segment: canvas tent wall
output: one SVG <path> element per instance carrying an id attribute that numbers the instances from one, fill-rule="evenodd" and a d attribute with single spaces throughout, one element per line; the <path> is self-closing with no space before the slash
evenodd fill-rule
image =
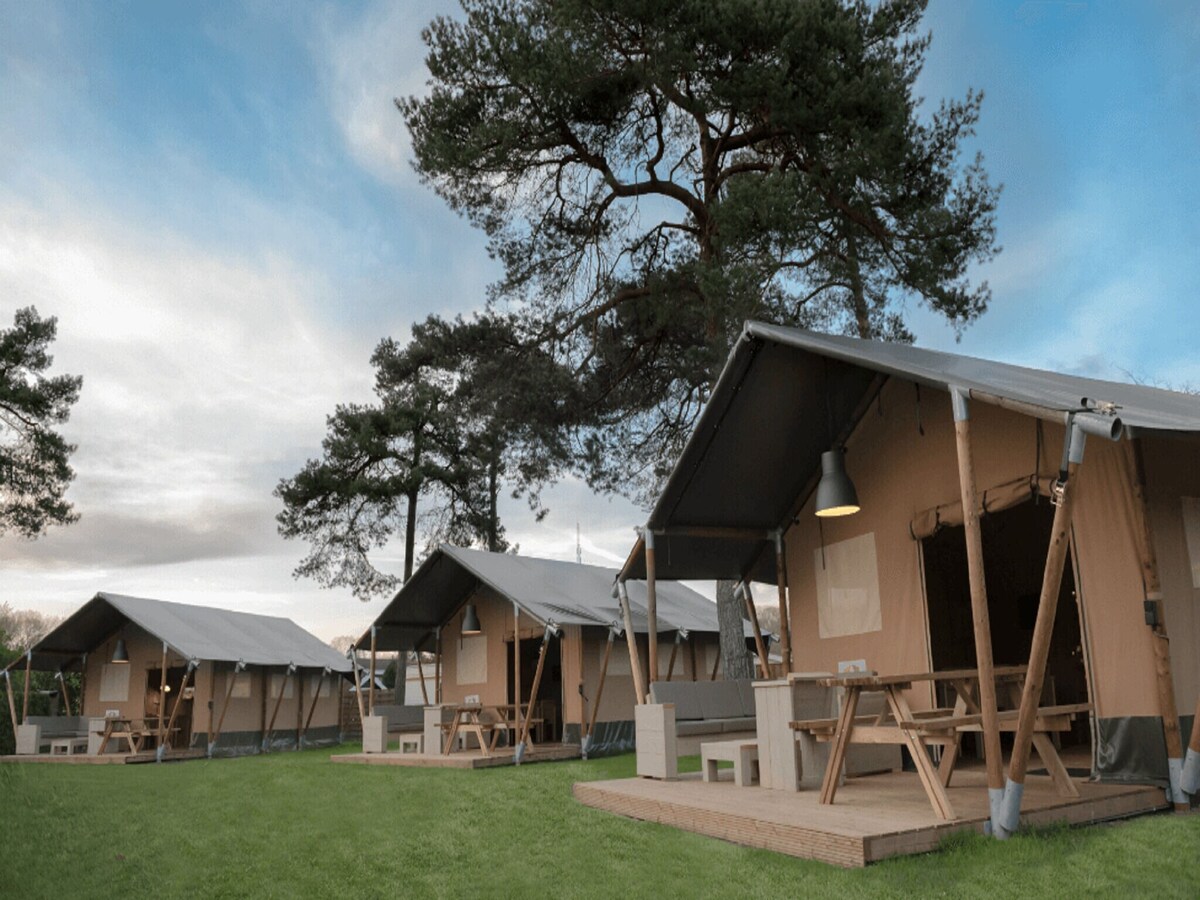
<path id="1" fill-rule="evenodd" d="M 784 529 L 794 669 L 829 669 L 841 661 L 865 659 L 869 667 L 885 672 L 926 670 L 931 662 L 920 538 L 940 521 L 962 521 L 950 388 L 960 388 L 970 400 L 977 486 L 993 510 L 1040 492 L 1059 471 L 1066 413 L 1109 402 L 1125 427 L 1118 443 L 1094 439 L 1087 444 L 1071 541 L 1096 728 L 1095 772 L 1104 779 L 1165 781 L 1167 775 L 1156 639 L 1146 617 L 1133 437 L 1142 456 L 1149 523 L 1161 578 L 1171 681 L 1186 740 L 1200 680 L 1199 541 L 1194 497 L 1200 496 L 1200 399 L 1172 392 L 1049 373 L 901 345 L 882 344 L 751 323 L 734 350 L 693 435 L 651 513 L 647 526 L 657 535 L 659 578 L 741 578 L 776 582 L 772 531 Z M 863 511 L 846 519 L 817 521 L 812 508 L 821 452 L 842 443 Z M 645 577 L 644 547 L 639 541 L 622 571 L 626 577 Z M 845 583 L 829 583 L 830 559 L 840 575 Z M 917 694 L 912 702 L 927 706 L 931 699 Z"/>
<path id="2" fill-rule="evenodd" d="M 538 698 L 546 698 L 551 690 L 561 722 L 559 733 L 566 742 L 578 742 L 592 717 L 610 626 L 620 624 L 623 616 L 613 593 L 614 569 L 442 545 L 423 563 L 374 622 L 376 651 L 441 651 L 442 703 L 461 703 L 471 696 L 488 705 L 510 703 L 513 681 L 511 648 L 516 616 L 524 655 L 540 644 L 546 625 L 553 624 L 563 631 L 556 648 L 558 672 L 548 673 Z M 683 585 L 673 585 L 660 597 L 659 638 L 666 650 L 659 660 L 660 678 L 667 678 L 670 645 L 681 628 L 690 636 L 676 655 L 673 679 L 709 678 L 715 659 L 718 629 L 715 604 Z M 624 638 L 619 638 L 611 653 L 591 744 L 593 753 L 630 748 L 635 690 Z M 631 612 L 644 666 L 646 659 L 645 586 L 631 592 Z M 479 636 L 462 636 L 462 621 L 468 601 L 474 605 L 482 628 Z M 528 692 L 534 674 L 529 659 L 522 666 L 522 693 Z M 370 627 L 355 645 L 362 650 L 370 649 L 372 634 Z M 433 666 L 426 666 L 427 690 L 433 700 Z"/>
<path id="3" fill-rule="evenodd" d="M 270 741 L 271 748 L 294 746 L 302 733 L 304 746 L 325 746 L 338 742 L 341 680 L 351 672 L 348 660 L 288 619 L 101 592 L 39 641 L 29 652 L 31 669 L 83 673 L 82 714 L 86 717 L 122 716 L 137 719 L 157 716 L 162 706 L 159 677 L 165 653 L 168 676 L 167 716 L 183 701 L 178 724 L 185 726 L 184 739 L 188 748 L 205 750 L 215 738 L 214 756 L 258 752 L 273 717 Z M 187 699 L 181 697 L 182 675 L 193 662 Z M 112 662 L 118 641 L 123 641 L 128 663 Z M 9 664 L 10 671 L 24 667 L 25 656 Z"/>

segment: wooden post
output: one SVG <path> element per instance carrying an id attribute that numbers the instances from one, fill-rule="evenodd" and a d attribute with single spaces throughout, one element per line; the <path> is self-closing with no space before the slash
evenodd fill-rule
<path id="1" fill-rule="evenodd" d="M 85 715 L 85 708 L 87 693 L 87 653 L 81 654 L 81 675 L 79 695 L 79 713 L 81 716 Z"/>
<path id="2" fill-rule="evenodd" d="M 513 607 L 514 618 L 513 653 L 513 693 L 515 714 L 514 719 L 518 737 L 521 733 L 523 720 L 521 701 L 520 637 L 519 630 L 520 609 L 515 601 Z"/>
<path id="3" fill-rule="evenodd" d="M 1018 826 L 1021 798 L 1030 754 L 1034 723 L 1043 689 L 1046 665 L 1050 647 L 1063 569 L 1068 550 L 1073 509 L 1078 491 L 1078 474 L 1082 458 L 1083 434 L 1076 428 L 1068 427 L 1068 439 L 1071 443 L 1071 458 L 1055 512 L 1039 604 L 1010 763 L 1009 781 L 1006 785 L 1000 836 L 1014 832 Z"/>
<path id="4" fill-rule="evenodd" d="M 647 702 L 646 688 L 642 681 L 642 674 L 636 640 L 636 636 L 633 629 L 630 607 L 627 590 L 624 581 L 618 581 L 618 597 L 622 612 L 631 665 L 631 672 L 634 684 L 637 706 Z"/>
<path id="5" fill-rule="evenodd" d="M 26 650 L 26 664 L 24 674 L 23 692 L 22 713 L 22 724 L 27 723 L 30 692 L 32 649 Z"/>
<path id="6" fill-rule="evenodd" d="M 178 711 L 183 699 L 183 695 L 187 688 L 192 672 L 195 666 L 190 660 L 181 683 L 179 694 L 172 709 L 171 715 L 165 731 L 166 738 L 169 742 L 171 730 L 174 726 L 178 713 Z"/>
<path id="7" fill-rule="evenodd" d="M 691 634 L 688 641 L 690 661 L 691 679 L 694 683 L 698 680 L 696 654 L 696 634 Z"/>
<path id="8" fill-rule="evenodd" d="M 375 690 L 377 630 L 376 625 L 371 625 L 370 663 L 368 697 L 368 709 L 369 715 L 373 716 L 375 708 Z"/>
<path id="9" fill-rule="evenodd" d="M 71 716 L 71 699 L 64 671 L 60 670 L 57 677 L 60 683 L 64 701 L 65 709 L 64 715 Z"/>
<path id="10" fill-rule="evenodd" d="M 782 528 L 774 534 L 776 565 L 776 574 L 780 615 L 780 643 L 784 672 L 789 674 L 792 670 L 792 656 L 790 630 L 790 618 L 788 602 L 787 579 L 785 552 Z"/>
<path id="11" fill-rule="evenodd" d="M 312 702 L 307 715 L 304 721 L 301 733 L 301 740 L 309 728 L 320 696 L 321 689 L 325 680 L 331 672 L 330 667 L 325 667 L 319 677 L 316 688 L 313 692 Z"/>
<path id="12" fill-rule="evenodd" d="M 677 630 L 675 639 L 672 645 L 672 649 L 669 657 L 668 670 L 666 677 L 666 681 L 670 682 L 672 679 L 673 671 L 678 650 L 682 637 L 682 631 Z"/>
<path id="13" fill-rule="evenodd" d="M 599 680 L 596 695 L 594 699 L 592 712 L 585 736 L 585 748 L 586 748 L 594 731 L 597 720 L 606 679 L 607 670 L 616 634 L 616 628 L 609 626 L 605 649 L 602 661 Z"/>
<path id="14" fill-rule="evenodd" d="M 549 643 L 554 631 L 553 626 L 548 625 L 544 633 L 534 677 L 531 687 L 531 692 L 529 706 L 520 735 L 519 745 L 525 745 L 528 740 L 533 708 L 537 700 L 537 694 L 542 676 Z"/>
<path id="15" fill-rule="evenodd" d="M 207 752 L 207 756 L 211 758 L 214 749 L 222 731 L 224 720 L 230 704 L 231 695 L 235 685 L 237 674 L 245 668 L 244 664 L 239 660 L 232 671 L 227 674 L 227 684 L 222 709 L 218 719 L 215 732 L 210 731 L 210 735 Z M 214 666 L 214 682 L 215 680 L 215 664 Z"/>
<path id="16" fill-rule="evenodd" d="M 269 739 L 271 734 L 273 734 L 275 722 L 284 697 L 288 680 L 296 669 L 294 664 L 289 663 L 280 686 L 280 690 L 268 725 L 264 733 L 263 742 L 263 747 L 264 751 L 269 749 Z"/>
<path id="17" fill-rule="evenodd" d="M 15 735 L 19 722 L 17 716 L 15 703 L 11 681 L 11 673 L 6 669 L 4 673 L 10 718 L 11 723 L 14 735 Z"/>
<path id="18" fill-rule="evenodd" d="M 740 586 L 744 599 L 746 608 L 751 624 L 760 663 L 761 674 L 764 679 L 770 679 L 769 661 L 768 654 L 763 638 L 752 594 L 747 581 L 743 580 Z"/>
<path id="19" fill-rule="evenodd" d="M 421 655 L 419 646 L 414 652 L 418 669 L 423 700 L 425 707 L 430 705 Z"/>
<path id="20" fill-rule="evenodd" d="M 1139 552 L 1145 603 L 1154 603 L 1156 624 L 1152 627 L 1152 643 L 1155 656 L 1156 682 L 1158 701 L 1167 752 L 1171 794 L 1175 810 L 1179 812 L 1187 811 L 1190 805 L 1180 785 L 1183 765 L 1184 751 L 1174 689 L 1162 589 L 1147 502 L 1145 471 L 1141 440 L 1136 438 L 1125 442 L 1126 459 L 1131 471 L 1135 524 L 1135 536 Z"/>
<path id="21" fill-rule="evenodd" d="M 158 747 L 162 747 L 165 735 L 164 727 L 165 727 L 168 649 L 168 644 L 164 641 L 162 646 L 161 671 L 158 718 Z"/>
<path id="22" fill-rule="evenodd" d="M 644 528 L 647 601 L 646 606 L 648 633 L 648 676 L 650 684 L 659 679 L 658 658 L 657 616 L 656 597 L 656 564 L 654 534 L 648 525 Z"/>
<path id="23" fill-rule="evenodd" d="M 304 728 L 304 690 L 305 680 L 303 672 L 298 669 L 296 673 L 296 683 L 297 687 L 296 694 L 297 699 L 296 712 L 296 727 L 297 737 L 295 750 L 300 751 Z"/>
<path id="24" fill-rule="evenodd" d="M 981 715 L 990 809 L 993 832 L 998 834 L 1000 806 L 1005 788 L 1004 769 L 1000 739 L 993 656 L 976 480 L 974 471 L 969 412 L 966 394 L 954 388 L 951 393 L 954 414 L 961 501 L 964 514 L 964 525 L 977 666 L 979 674 L 979 703 Z"/>
<path id="25" fill-rule="evenodd" d="M 351 658 L 352 666 L 355 682 L 355 696 L 360 718 L 360 732 L 362 728 L 366 715 L 363 699 L 363 693 L 361 671 L 358 663 L 357 650 L 353 648 Z"/>
<path id="26" fill-rule="evenodd" d="M 440 705 L 443 701 L 442 656 L 441 628 L 439 625 L 435 630 L 435 703 Z"/>
<path id="27" fill-rule="evenodd" d="M 712 671 L 710 677 L 710 681 L 715 681 L 720 666 L 721 656 L 721 647 L 719 641 L 717 647 L 717 652 Z"/>

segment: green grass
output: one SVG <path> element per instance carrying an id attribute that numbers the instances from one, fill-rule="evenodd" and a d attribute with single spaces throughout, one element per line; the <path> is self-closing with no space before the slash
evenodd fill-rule
<path id="1" fill-rule="evenodd" d="M 474 771 L 338 765 L 328 762 L 329 751 L 310 751 L 241 759 L 133 766 L 0 765 L 0 897 L 306 897 L 512 896 L 598 897 L 965 896 L 1194 897 L 1200 894 L 1200 816 L 1152 816 L 1114 826 L 1049 830 L 999 842 L 975 836 L 954 838 L 938 853 L 892 860 L 852 871 L 754 850 L 585 808 L 570 796 L 574 781 L 633 775 L 632 756 Z"/>

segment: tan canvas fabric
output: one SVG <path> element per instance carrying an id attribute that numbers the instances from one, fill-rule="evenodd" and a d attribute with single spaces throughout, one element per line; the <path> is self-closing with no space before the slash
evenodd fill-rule
<path id="1" fill-rule="evenodd" d="M 1164 597 L 1166 623 L 1170 640 L 1172 669 L 1177 703 L 1182 714 L 1194 711 L 1200 689 L 1200 593 L 1192 577 L 1192 569 L 1200 560 L 1189 552 L 1183 517 L 1183 498 L 1200 498 L 1200 465 L 1196 464 L 1200 446 L 1194 442 L 1161 438 L 1143 439 L 1143 451 L 1146 471 L 1148 502 Z"/>
<path id="2" fill-rule="evenodd" d="M 923 671 L 930 663 L 919 537 L 932 532 L 932 523 L 961 523 L 956 447 L 949 395 L 929 389 L 918 394 L 913 384 L 892 379 L 847 443 L 847 470 L 857 487 L 862 509 L 857 515 L 817 523 L 811 498 L 786 536 L 795 670 L 835 670 L 839 660 L 865 659 L 868 667 L 883 672 Z M 1157 715 L 1153 651 L 1143 618 L 1141 580 L 1135 543 L 1131 483 L 1120 446 L 1091 437 L 1082 470 L 1074 531 L 1080 592 L 1084 603 L 1083 630 L 1098 714 L 1104 716 Z M 970 408 L 977 486 L 991 509 L 1002 509 L 1028 495 L 1032 476 L 1042 493 L 1059 467 L 1064 429 L 1060 424 L 1042 423 L 1040 453 L 1036 420 L 974 401 Z M 828 545 L 873 532 L 875 538 L 880 594 L 881 631 L 821 639 L 813 561 L 823 542 Z M 1195 596 L 1176 587 L 1167 608 L 1172 635 L 1184 635 L 1191 648 L 1173 651 L 1188 663 L 1176 673 L 1176 685 L 1190 674 L 1196 645 L 1195 618 L 1173 608 Z M 1177 489 L 1171 509 L 1159 514 L 1156 500 L 1154 520 L 1174 518 L 1163 525 L 1155 543 L 1171 542 L 1182 553 L 1183 539 Z M 913 703 L 928 705 L 929 691 L 914 691 Z M 1189 573 L 1176 558 L 1169 563 L 1173 576 Z M 1180 690 L 1182 704 L 1196 692 Z"/>

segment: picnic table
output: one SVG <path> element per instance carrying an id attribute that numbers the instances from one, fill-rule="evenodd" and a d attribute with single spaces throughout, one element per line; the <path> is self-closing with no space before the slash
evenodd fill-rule
<path id="1" fill-rule="evenodd" d="M 160 723 L 157 717 L 138 718 L 126 717 L 114 717 L 106 720 L 104 732 L 96 754 L 101 756 L 105 753 L 110 740 L 125 740 L 129 746 L 131 753 L 140 753 L 144 742 L 156 739 Z M 182 729 L 178 725 L 170 728 L 166 738 L 170 741 L 170 736 L 179 733 Z"/>
<path id="2" fill-rule="evenodd" d="M 440 724 L 444 735 L 442 755 L 450 755 L 460 734 L 474 734 L 484 756 L 490 757 L 495 750 L 501 734 L 516 734 L 518 730 L 517 707 L 513 704 L 484 705 L 480 704 L 462 704 L 451 707 L 450 720 Z M 529 719 L 531 727 L 541 723 L 542 719 Z M 523 704 L 525 715 L 529 716 L 529 705 Z M 533 739 L 529 736 L 528 741 L 532 749 Z"/>
<path id="3" fill-rule="evenodd" d="M 839 718 L 791 722 L 792 730 L 808 732 L 832 745 L 822 784 L 820 803 L 833 804 L 848 744 L 853 743 L 884 743 L 906 745 L 935 813 L 943 820 L 957 818 L 945 790 L 949 785 L 960 749 L 962 733 L 981 731 L 982 717 L 978 700 L 978 670 L 964 669 L 884 676 L 854 672 L 817 680 L 825 687 L 842 687 L 845 694 Z M 1078 790 L 1070 778 L 1049 735 L 1053 732 L 1069 730 L 1073 717 L 1090 709 L 1089 703 L 1040 707 L 1035 721 L 1033 742 L 1061 796 L 1078 796 Z M 957 696 L 953 707 L 914 712 L 903 695 L 914 683 L 931 681 L 949 684 Z M 998 712 L 1000 731 L 1015 731 L 1026 666 L 997 666 L 994 675 L 1016 708 Z M 888 706 L 876 716 L 856 717 L 858 702 L 863 691 L 884 692 Z M 929 746 L 943 747 L 941 762 L 936 769 L 928 752 Z"/>

